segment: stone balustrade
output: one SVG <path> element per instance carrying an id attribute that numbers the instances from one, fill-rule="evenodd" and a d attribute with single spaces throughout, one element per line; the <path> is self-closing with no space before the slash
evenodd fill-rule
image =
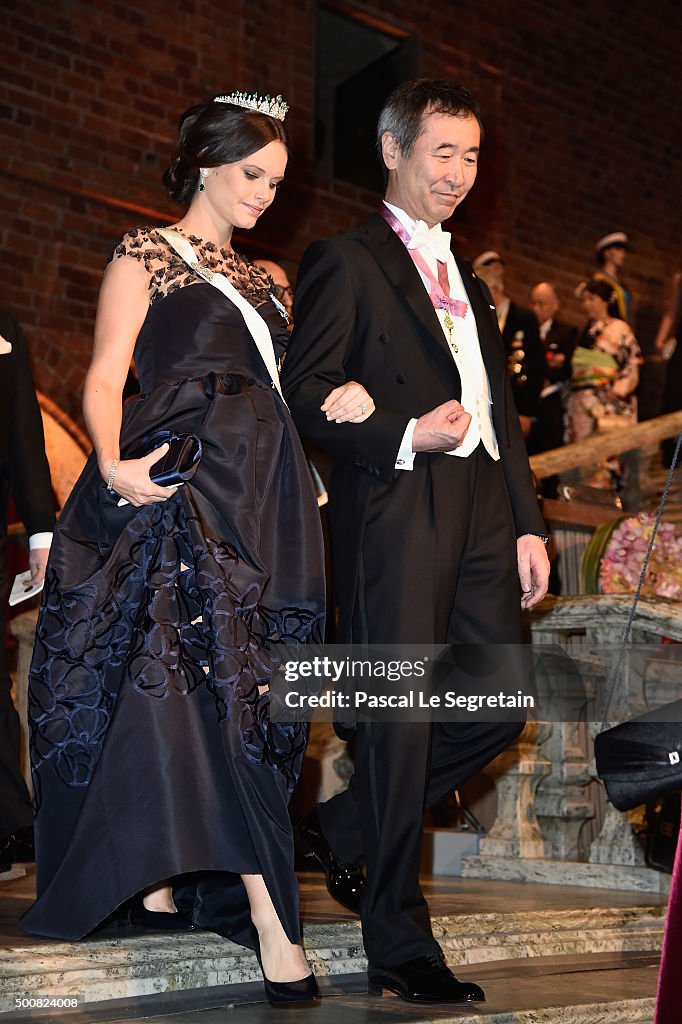
<path id="1" fill-rule="evenodd" d="M 642 812 L 620 813 L 606 799 L 602 784 L 597 780 L 593 754 L 593 738 L 602 725 L 589 719 L 582 721 L 531 722 L 517 744 L 489 767 L 498 789 L 498 815 L 476 856 L 463 858 L 463 876 L 625 889 L 650 892 L 667 891 L 670 877 L 646 867 L 642 843 L 635 832 Z M 569 654 L 580 671 L 588 700 L 592 696 L 595 709 L 602 701 L 616 662 L 632 604 L 632 596 L 587 595 L 565 598 L 550 597 L 528 615 L 528 625 L 536 651 L 556 644 Z M 682 642 L 682 604 L 664 599 L 643 598 L 639 603 L 623 662 L 622 692 L 617 703 L 621 712 L 609 715 L 615 722 L 647 709 L 649 695 L 653 695 L 651 707 L 679 698 L 682 649 L 662 643 L 663 639 Z"/>

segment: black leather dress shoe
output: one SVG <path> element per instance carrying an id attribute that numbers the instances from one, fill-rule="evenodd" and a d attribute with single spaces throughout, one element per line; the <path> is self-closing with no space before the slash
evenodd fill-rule
<path id="1" fill-rule="evenodd" d="M 34 830 L 32 825 L 18 830 L 14 833 L 15 845 L 14 859 L 16 863 L 31 863 L 35 862 L 35 849 Z"/>
<path id="2" fill-rule="evenodd" d="M 18 830 L 0 841 L 0 872 L 7 871 L 15 864 L 31 863 L 35 861 L 34 833 L 32 825 Z"/>
<path id="3" fill-rule="evenodd" d="M 485 1001 L 484 992 L 477 984 L 459 981 L 446 964 L 442 954 L 429 954 L 410 960 L 403 964 L 385 968 L 376 967 L 370 964 L 368 968 L 368 992 L 372 995 L 381 995 L 384 989 L 392 992 L 408 1002 L 427 1003 L 452 1003 L 481 1002 Z"/>
<path id="4" fill-rule="evenodd" d="M 11 869 L 14 862 L 15 838 L 13 834 L 0 840 L 0 873 L 8 871 Z"/>
<path id="5" fill-rule="evenodd" d="M 316 806 L 300 822 L 296 828 L 296 838 L 306 857 L 315 859 L 325 872 L 327 890 L 334 899 L 351 912 L 359 914 L 360 898 L 366 886 L 366 880 L 361 866 L 354 862 L 342 862 L 337 859 L 322 832 Z"/>

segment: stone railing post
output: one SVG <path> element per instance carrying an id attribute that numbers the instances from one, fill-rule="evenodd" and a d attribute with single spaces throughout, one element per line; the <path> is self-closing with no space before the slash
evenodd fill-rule
<path id="1" fill-rule="evenodd" d="M 494 780 L 497 792 L 497 816 L 487 836 L 481 839 L 478 854 L 464 857 L 462 861 L 462 875 L 470 877 L 505 878 L 509 866 L 521 860 L 551 857 L 551 843 L 542 835 L 535 812 L 535 796 L 538 785 L 551 771 L 551 763 L 539 755 L 539 744 L 546 731 L 545 723 L 529 722 L 517 742 L 493 761 L 485 773 Z"/>
<path id="2" fill-rule="evenodd" d="M 498 796 L 498 816 L 488 836 L 481 841 L 479 855 L 463 858 L 463 874 L 467 876 L 628 889 L 653 892 L 667 891 L 670 877 L 645 866 L 642 848 L 628 817 L 611 806 L 596 781 L 592 743 L 601 723 L 587 720 L 598 716 L 599 709 L 581 721 L 535 722 L 534 732 L 525 731 L 517 748 L 513 748 L 491 765 Z M 542 645 L 559 646 L 574 659 L 588 702 L 597 694 L 603 698 L 622 638 L 633 598 L 628 595 L 618 596 L 589 595 L 549 599 L 528 617 L 534 643 L 539 657 Z M 617 721 L 646 708 L 646 689 L 651 689 L 652 671 L 665 685 L 653 687 L 659 704 L 676 698 L 677 694 L 668 695 L 665 684 L 676 675 L 679 688 L 679 663 L 656 653 L 674 650 L 660 645 L 661 636 L 682 642 L 682 603 L 645 597 L 639 604 L 624 665 L 623 698 L 614 717 Z M 594 819 L 598 834 L 585 828 Z"/>

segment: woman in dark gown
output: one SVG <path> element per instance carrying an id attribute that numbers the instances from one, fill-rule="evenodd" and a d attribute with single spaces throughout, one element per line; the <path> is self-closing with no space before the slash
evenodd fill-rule
<path id="1" fill-rule="evenodd" d="M 275 646 L 321 640 L 324 612 L 324 572 L 318 510 L 305 458 L 278 388 L 275 359 L 256 344 L 239 305 L 245 298 L 267 324 L 266 341 L 280 358 L 287 340 L 286 319 L 266 274 L 231 250 L 232 230 L 252 228 L 273 200 L 287 163 L 282 104 L 272 100 L 256 111 L 241 94 L 192 107 L 180 121 L 180 143 L 165 179 L 172 196 L 190 206 L 169 236 L 154 228 L 133 229 L 118 245 L 105 273 L 98 309 L 93 357 L 85 384 L 84 413 L 95 448 L 63 511 L 52 548 L 37 631 L 30 686 L 37 842 L 37 900 L 22 920 L 27 932 L 58 938 L 80 939 L 133 899 L 138 921 L 149 927 L 203 927 L 260 950 L 265 978 L 281 988 L 278 996 L 312 998 L 317 992 L 302 949 L 288 801 L 305 749 L 305 725 L 270 722 L 268 685 Z M 165 448 L 141 458 L 125 457 L 162 429 L 198 435 L 204 450 L 195 476 L 183 487 L 162 487 L 148 473 Z M 359 384 L 333 391 L 324 406 L 337 418 L 356 423 L 370 415 L 374 405 Z M 143 394 L 121 406 L 121 396 L 133 351 Z M 240 295 L 232 300 L 210 282 L 224 274 Z"/>

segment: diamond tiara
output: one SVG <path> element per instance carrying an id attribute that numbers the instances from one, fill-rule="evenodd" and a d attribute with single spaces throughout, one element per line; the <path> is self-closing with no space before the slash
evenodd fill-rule
<path id="1" fill-rule="evenodd" d="M 260 112 L 277 119 L 283 121 L 289 108 L 287 103 L 280 94 L 272 98 L 268 95 L 261 97 L 255 93 L 250 95 L 245 92 L 235 92 L 228 95 L 221 95 L 214 97 L 214 102 L 229 103 Z"/>

